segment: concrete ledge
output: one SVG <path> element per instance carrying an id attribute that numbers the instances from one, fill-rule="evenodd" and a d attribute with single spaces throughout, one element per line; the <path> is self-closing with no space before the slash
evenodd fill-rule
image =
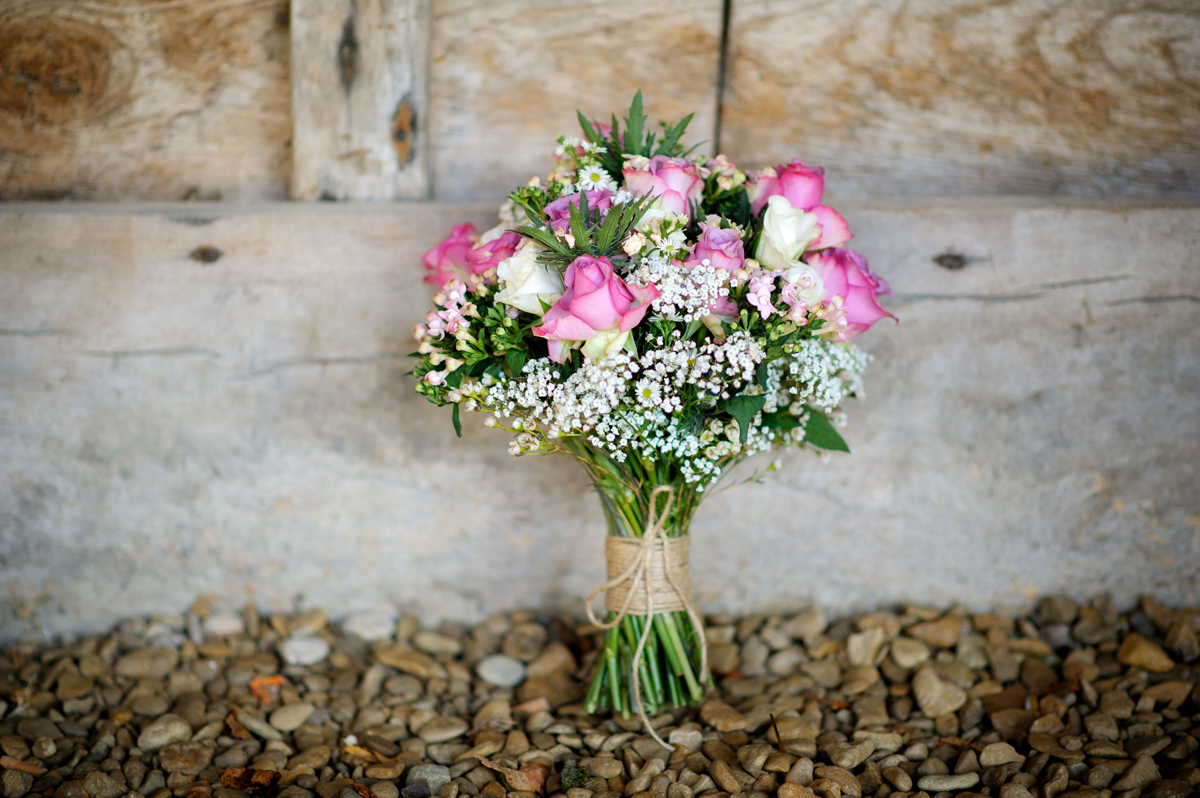
<path id="1" fill-rule="evenodd" d="M 117 617 L 184 607 L 203 592 L 278 608 L 309 603 L 346 611 L 377 606 L 463 620 L 519 606 L 574 609 L 602 573 L 602 519 L 583 475 L 562 460 L 509 458 L 504 437 L 470 418 L 462 441 L 455 440 L 447 415 L 411 393 L 409 332 L 428 307 L 419 256 L 462 220 L 491 225 L 491 205 L 175 205 L 0 205 L 0 635 L 99 628 Z M 852 455 L 823 462 L 802 453 L 784 454 L 784 472 L 710 498 L 693 529 L 697 595 L 706 609 L 740 612 L 817 602 L 839 611 L 907 600 L 985 605 L 1025 602 L 1040 592 L 1113 593 L 1120 606 L 1147 591 L 1172 604 L 1200 601 L 1200 208 L 1193 204 L 1019 200 L 846 204 L 857 247 L 894 286 L 900 326 L 882 325 L 859 340 L 879 358 L 868 374 L 868 397 L 849 408 Z M 931 261 L 948 250 L 964 255 L 967 267 L 950 272 Z M 222 253 L 211 264 L 188 256 L 203 246 Z"/>

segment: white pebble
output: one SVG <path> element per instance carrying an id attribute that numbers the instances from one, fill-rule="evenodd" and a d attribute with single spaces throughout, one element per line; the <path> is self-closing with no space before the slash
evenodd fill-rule
<path id="1" fill-rule="evenodd" d="M 323 639 L 319 637 L 294 637 L 283 641 L 279 645 L 279 653 L 288 664 L 302 666 L 312 665 L 322 661 L 329 655 L 330 645 Z"/>
<path id="2" fill-rule="evenodd" d="M 525 665 L 514 658 L 504 655 L 492 655 L 484 658 L 476 665 L 476 671 L 480 678 L 495 685 L 502 687 L 513 687 L 519 684 L 524 680 L 526 672 Z"/>
<path id="3" fill-rule="evenodd" d="M 369 611 L 352 615 L 346 618 L 342 625 L 343 631 L 349 634 L 353 634 L 369 642 L 393 637 L 396 627 L 396 618 L 388 613 L 375 611 Z"/>

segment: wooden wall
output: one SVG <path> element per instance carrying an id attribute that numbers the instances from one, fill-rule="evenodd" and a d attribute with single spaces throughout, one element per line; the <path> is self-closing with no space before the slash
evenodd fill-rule
<path id="1" fill-rule="evenodd" d="M 0 199 L 258 200 L 287 197 L 313 159 L 292 147 L 321 123 L 309 104 L 329 99 L 346 65 L 345 30 L 357 33 L 362 58 L 410 59 L 428 96 L 410 106 L 415 165 L 391 196 L 456 200 L 499 199 L 515 184 L 548 169 L 555 135 L 573 131 L 576 107 L 595 115 L 618 109 L 639 86 L 655 116 L 673 117 L 696 109 L 693 141 L 716 140 L 738 161 L 756 167 L 798 156 L 829 168 L 831 192 L 843 196 L 971 194 L 1200 196 L 1200 3 L 1182 0 L 732 0 L 727 20 L 723 0 L 338 0 L 0 0 Z M 317 28 L 327 36 L 309 51 L 294 37 L 298 9 L 338 7 L 341 16 Z M 369 145 L 326 137 L 328 163 L 361 160 Z M 362 197 L 363 189 L 298 189 L 297 197 Z M 390 149 L 402 114 L 390 107 L 378 134 Z M 401 48 L 366 47 L 375 35 L 392 36 Z M 303 95 L 303 86 L 334 86 Z M 428 31 L 416 46 L 412 31 Z M 307 63 L 289 63 L 297 51 Z"/>

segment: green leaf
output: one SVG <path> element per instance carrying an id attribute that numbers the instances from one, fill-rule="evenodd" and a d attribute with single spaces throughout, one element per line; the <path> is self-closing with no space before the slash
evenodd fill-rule
<path id="1" fill-rule="evenodd" d="M 689 114 L 673 127 L 664 133 L 664 137 L 655 154 L 661 154 L 669 156 L 673 156 L 677 143 L 695 114 Z"/>
<path id="2" fill-rule="evenodd" d="M 458 403 L 454 404 L 451 418 L 454 429 L 458 438 L 462 438 L 462 427 L 460 419 L 460 409 Z"/>
<path id="3" fill-rule="evenodd" d="M 806 427 L 806 441 L 815 447 L 828 450 L 842 451 L 849 453 L 850 449 L 845 441 L 826 417 L 818 411 L 812 410 L 809 415 Z"/>
<path id="4" fill-rule="evenodd" d="M 644 124 L 647 117 L 643 112 L 643 100 L 640 88 L 634 97 L 629 110 L 629 115 L 626 119 L 626 133 L 624 143 L 626 151 L 641 155 L 647 154 L 642 151 Z"/>
<path id="5" fill-rule="evenodd" d="M 526 360 L 526 354 L 524 350 L 513 349 L 506 353 L 504 361 L 506 367 L 513 378 L 517 378 L 521 373 Z"/>
<path id="6" fill-rule="evenodd" d="M 568 208 L 571 233 L 575 240 L 574 248 L 578 251 L 587 251 L 589 240 L 587 225 L 587 219 L 589 215 L 586 193 L 581 190 L 578 195 L 579 203 L 569 203 Z"/>
<path id="7" fill-rule="evenodd" d="M 577 110 L 577 116 L 585 135 L 589 142 L 596 142 L 600 140 L 599 132 L 594 129 L 591 123 L 581 112 Z"/>
<path id="8" fill-rule="evenodd" d="M 800 421 L 793 415 L 785 411 L 777 413 L 763 415 L 763 425 L 771 429 L 788 430 L 794 429 L 800 426 Z"/>
<path id="9" fill-rule="evenodd" d="M 526 226 L 518 228 L 517 232 L 521 235 L 536 241 L 552 251 L 557 252 L 563 255 L 569 255 L 570 251 L 562 240 L 558 238 L 551 232 L 545 228 L 541 227 Z"/>
<path id="10" fill-rule="evenodd" d="M 738 421 L 741 443 L 746 443 L 753 418 L 765 405 L 766 397 L 762 395 L 750 396 L 739 395 L 725 401 L 725 410 Z"/>
<path id="11" fill-rule="evenodd" d="M 755 374 L 755 382 L 761 387 L 765 389 L 767 384 L 768 374 L 768 362 L 763 362 L 756 367 Z"/>

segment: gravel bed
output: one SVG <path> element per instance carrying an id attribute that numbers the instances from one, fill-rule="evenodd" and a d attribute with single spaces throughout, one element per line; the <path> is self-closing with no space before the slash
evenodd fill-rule
<path id="1" fill-rule="evenodd" d="M 125 620 L 108 634 L 51 643 L 20 642 L 0 651 L 0 762 L 3 798 L 513 798 L 810 798 L 994 795 L 1003 798 L 1173 798 L 1197 794 L 1200 779 L 1199 609 L 1167 609 L 1148 597 L 1123 614 L 1104 596 L 1084 605 L 1051 596 L 1028 614 L 907 607 L 830 621 L 819 609 L 790 615 L 710 616 L 707 631 L 717 687 L 701 707 L 659 715 L 652 723 L 674 750 L 662 748 L 633 720 L 585 715 L 580 704 L 584 678 L 598 639 L 589 626 L 526 612 L 494 616 L 474 627 L 449 623 L 425 630 L 413 618 L 366 612 L 333 625 L 321 611 L 263 617 L 251 606 L 237 613 L 202 601 L 185 614 Z"/>

